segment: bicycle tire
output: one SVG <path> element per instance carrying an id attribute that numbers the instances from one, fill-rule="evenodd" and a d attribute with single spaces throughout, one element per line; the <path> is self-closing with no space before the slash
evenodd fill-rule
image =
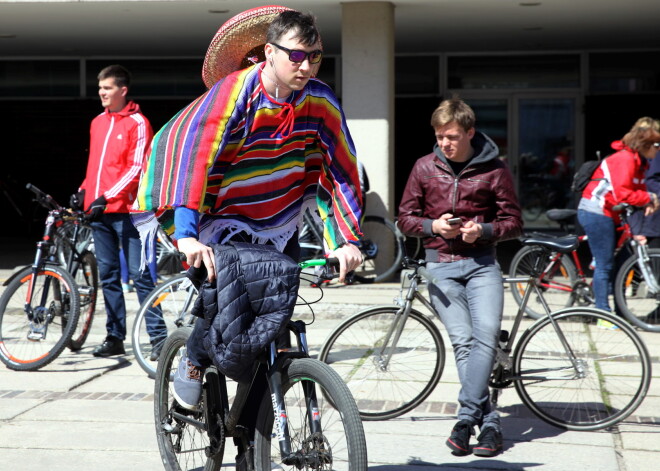
<path id="1" fill-rule="evenodd" d="M 290 436 L 292 452 L 317 459 L 317 463 L 307 463 L 301 468 L 310 470 L 331 469 L 339 471 L 366 471 L 368 466 L 366 441 L 363 428 L 355 402 L 348 388 L 335 371 L 325 364 L 317 360 L 309 358 L 300 358 L 287 361 L 282 369 L 282 386 L 286 407 L 286 418 Z M 254 449 L 255 469 L 260 470 L 278 469 L 283 470 L 302 469 L 296 466 L 283 464 L 278 442 L 274 428 L 274 412 L 270 394 L 265 394 L 261 403 L 257 418 Z M 305 384 L 311 382 L 315 385 L 318 406 L 318 410 L 309 410 L 303 390 Z M 310 418 L 319 415 L 322 425 L 322 437 L 312 434 L 309 429 Z"/>
<path id="2" fill-rule="evenodd" d="M 324 343 L 318 355 L 319 360 L 330 365 L 349 386 L 357 403 L 361 418 L 366 421 L 391 419 L 410 411 L 421 404 L 432 392 L 438 383 L 444 370 L 445 358 L 444 342 L 439 330 L 428 317 L 413 309 L 410 313 L 398 342 L 396 350 L 385 370 L 379 349 L 388 330 L 402 309 L 395 306 L 382 306 L 365 310 L 356 314 L 339 324 Z"/>
<path id="3" fill-rule="evenodd" d="M 570 308 L 553 313 L 552 317 L 558 324 L 583 371 L 582 377 L 573 377 L 574 369 L 549 318 L 540 319 L 525 332 L 515 348 L 513 358 L 513 375 L 515 387 L 523 403 L 536 415 L 549 424 L 569 430 L 592 431 L 612 426 L 629 416 L 643 400 L 648 390 L 651 378 L 651 363 L 649 354 L 642 340 L 630 325 L 623 320 L 599 309 L 587 308 Z M 550 370 L 555 377 L 544 380 L 541 376 L 542 370 Z M 610 322 L 614 329 L 607 328 L 603 321 Z"/>
<path id="4" fill-rule="evenodd" d="M 380 216 L 366 216 L 360 226 L 363 235 L 360 245 L 360 249 L 364 258 L 363 263 L 354 272 L 354 280 L 362 283 L 368 283 L 388 281 L 400 269 L 403 258 L 403 236 L 394 223 Z"/>
<path id="5" fill-rule="evenodd" d="M 9 369 L 23 371 L 33 371 L 42 368 L 57 358 L 68 344 L 76 326 L 80 309 L 80 300 L 75 282 L 68 272 L 56 265 L 47 264 L 38 274 L 33 284 L 32 310 L 39 316 L 41 326 L 47 325 L 45 336 L 39 340 L 28 340 L 28 333 L 34 335 L 36 329 L 30 327 L 30 322 L 25 312 L 25 305 L 32 276 L 32 267 L 26 267 L 20 271 L 7 287 L 0 298 L 0 359 Z M 45 316 L 52 316 L 50 321 L 44 325 Z M 48 280 L 48 290 L 44 293 L 44 285 Z"/>
<path id="6" fill-rule="evenodd" d="M 547 276 L 541 280 L 537 280 L 537 284 L 543 293 L 544 298 L 550 307 L 551 312 L 564 308 L 569 307 L 573 304 L 572 290 L 577 278 L 577 272 L 574 262 L 565 254 L 551 263 L 550 267 L 546 266 Z M 520 277 L 529 276 L 533 271 L 539 256 L 547 256 L 547 251 L 537 246 L 523 246 L 514 256 L 510 264 L 509 275 L 513 277 Z M 525 314 L 531 318 L 536 319 L 544 317 L 546 312 L 536 294 L 532 292 L 525 309 Z M 520 307 L 528 282 L 523 283 L 510 283 L 511 291 L 515 301 Z"/>
<path id="7" fill-rule="evenodd" d="M 74 279 L 78 287 L 80 298 L 80 313 L 77 324 L 68 346 L 70 350 L 77 351 L 82 348 L 91 330 L 97 301 L 99 283 L 98 276 L 98 267 L 96 257 L 89 251 L 85 251 L 80 258 L 80 265 L 76 271 Z"/>
<path id="8" fill-rule="evenodd" d="M 158 365 L 155 381 L 154 396 L 154 417 L 157 441 L 162 461 L 167 470 L 186 471 L 198 470 L 215 471 L 221 467 L 224 451 L 224 440 L 220 446 L 218 452 L 208 457 L 205 451 L 210 444 L 209 435 L 202 429 L 208 425 L 208 417 L 206 409 L 207 399 L 203 393 L 199 411 L 191 412 L 177 406 L 172 394 L 172 387 L 173 378 L 191 332 L 192 328 L 186 327 L 173 331 L 165 342 Z M 199 428 L 174 416 L 180 414 L 198 421 Z"/>
<path id="9" fill-rule="evenodd" d="M 660 293 L 654 294 L 649 291 L 637 262 L 637 256 L 634 254 L 625 260 L 618 272 L 615 279 L 614 292 L 616 305 L 628 321 L 637 327 L 649 332 L 660 332 Z M 649 249 L 649 270 L 655 277 L 656 281 L 660 281 L 660 249 Z"/>
<path id="10" fill-rule="evenodd" d="M 156 376 L 157 363 L 150 360 L 153 349 L 162 347 L 167 337 L 167 333 L 175 330 L 180 327 L 193 324 L 194 319 L 190 311 L 197 295 L 197 291 L 184 273 L 180 273 L 155 287 L 140 306 L 134 320 L 131 337 L 132 348 L 136 359 L 141 368 L 152 378 Z M 147 319 L 153 320 L 152 328 L 147 326 Z M 148 332 L 153 328 L 152 333 Z"/>

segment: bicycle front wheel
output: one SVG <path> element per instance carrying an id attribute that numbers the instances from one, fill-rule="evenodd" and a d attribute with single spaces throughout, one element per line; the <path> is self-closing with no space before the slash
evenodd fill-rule
<path id="1" fill-rule="evenodd" d="M 140 366 L 151 378 L 155 377 L 158 358 L 168 334 L 180 327 L 193 324 L 193 317 L 190 312 L 198 293 L 190 281 L 184 273 L 180 273 L 155 287 L 139 308 L 132 329 L 131 341 L 135 357 Z"/>
<path id="2" fill-rule="evenodd" d="M 648 390 L 651 377 L 651 364 L 649 354 L 643 342 L 637 334 L 625 321 L 601 310 L 585 308 L 570 308 L 551 314 L 566 342 L 564 346 L 549 317 L 535 323 L 525 332 L 515 348 L 513 359 L 513 374 L 515 387 L 523 403 L 541 419 L 555 426 L 570 430 L 591 431 L 614 425 L 631 414 L 643 400 Z"/>
<path id="3" fill-rule="evenodd" d="M 286 408 L 286 424 L 288 425 L 292 454 L 298 458 L 298 463 L 284 463 L 280 451 L 277 429 L 274 425 L 273 403 L 269 394 L 265 394 L 258 413 L 254 448 L 255 470 L 291 470 L 304 469 L 309 470 L 366 471 L 368 466 L 366 442 L 362 425 L 355 402 L 348 388 L 335 371 L 317 360 L 306 358 L 292 360 L 285 365 L 282 372 L 282 387 Z M 315 388 L 318 408 L 312 409 L 306 399 L 305 391 L 311 387 Z M 320 421 L 320 431 L 312 432 L 310 423 Z"/>
<path id="4" fill-rule="evenodd" d="M 76 328 L 72 336 L 68 346 L 73 351 L 80 350 L 84 344 L 91 330 L 96 304 L 99 286 L 97 261 L 93 253 L 87 251 L 82 254 L 79 268 L 76 271 L 75 280 L 80 296 L 80 314 Z"/>
<path id="5" fill-rule="evenodd" d="M 207 432 L 209 421 L 209 416 L 206 406 L 208 402 L 206 394 L 203 394 L 199 410 L 194 412 L 183 409 L 176 402 L 172 393 L 172 382 L 180 361 L 185 352 L 185 346 L 192 329 L 188 328 L 182 328 L 174 331 L 168 338 L 163 347 L 155 379 L 154 400 L 154 411 L 156 434 L 158 445 L 162 460 L 168 470 L 187 471 L 197 470 L 214 471 L 219 470 L 222 463 L 224 451 L 224 440 L 214 448 L 215 452 L 208 456 L 205 451 L 212 444 Z"/>
<path id="6" fill-rule="evenodd" d="M 47 265 L 34 276 L 31 267 L 23 268 L 9 284 L 0 298 L 0 360 L 10 369 L 28 371 L 38 370 L 58 357 L 69 341 L 76 327 L 80 310 L 78 290 L 70 274 L 56 265 Z M 28 296 L 32 290 L 32 302 L 27 304 Z"/>
<path id="7" fill-rule="evenodd" d="M 358 313 L 341 323 L 330 335 L 320 350 L 318 359 L 334 368 L 352 392 L 363 420 L 385 420 L 400 416 L 421 404 L 432 392 L 440 380 L 445 365 L 445 348 L 440 332 L 430 319 L 416 310 L 411 310 L 397 339 L 397 331 L 389 333 L 392 327 L 401 325 L 403 310 L 392 305 L 368 309 Z"/>
<path id="8" fill-rule="evenodd" d="M 388 281 L 401 267 L 403 256 L 403 236 L 393 222 L 378 216 L 366 216 L 360 226 L 364 235 L 360 243 L 360 249 L 364 258 L 362 265 L 355 270 L 355 280 L 364 283 Z"/>
<path id="9" fill-rule="evenodd" d="M 660 293 L 653 293 L 649 288 L 643 276 L 640 264 L 636 255 L 632 255 L 623 264 L 617 273 L 614 288 L 615 301 L 617 306 L 629 322 L 642 329 L 653 332 L 660 332 Z M 660 249 L 648 249 L 649 260 L 647 264 L 648 271 L 655 279 L 660 284 Z"/>
<path id="10" fill-rule="evenodd" d="M 572 296 L 574 284 L 577 280 L 577 271 L 574 263 L 568 256 L 555 253 L 548 254 L 547 250 L 534 246 L 523 246 L 514 256 L 511 262 L 509 273 L 511 277 L 524 277 L 536 272 L 535 268 L 540 257 L 545 258 L 540 265 L 544 271 L 542 275 L 536 278 L 536 282 L 552 312 L 572 305 L 573 300 Z M 528 301 L 525 312 L 530 318 L 537 319 L 545 316 L 546 312 L 538 296 L 532 292 Z M 527 285 L 526 283 L 511 283 L 511 290 L 515 301 L 520 307 Z"/>

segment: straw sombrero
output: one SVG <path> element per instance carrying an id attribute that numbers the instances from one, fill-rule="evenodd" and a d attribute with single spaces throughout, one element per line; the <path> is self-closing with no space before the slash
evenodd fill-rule
<path id="1" fill-rule="evenodd" d="M 264 61 L 263 49 L 268 28 L 271 23 L 280 12 L 292 9 L 275 5 L 270 5 L 247 10 L 233 17 L 224 23 L 219 29 L 212 40 L 207 51 L 203 65 L 202 76 L 204 83 L 210 89 L 217 81 L 235 71 L 245 67 L 250 64 L 244 62 L 247 57 L 255 56 Z"/>

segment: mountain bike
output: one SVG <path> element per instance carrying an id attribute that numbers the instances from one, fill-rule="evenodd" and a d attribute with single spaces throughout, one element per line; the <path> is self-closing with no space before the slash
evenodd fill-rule
<path id="1" fill-rule="evenodd" d="M 255 368 L 255 374 L 266 374 L 269 388 L 259 404 L 246 404 L 252 383 L 236 383 L 228 379 L 214 367 L 207 368 L 204 377 L 203 392 L 200 407 L 194 412 L 179 407 L 171 393 L 173 375 L 184 352 L 191 327 L 176 329 L 168 337 L 159 360 L 155 382 L 154 409 L 157 439 L 163 463 L 168 470 L 190 470 L 194 469 L 217 470 L 223 466 L 226 438 L 233 437 L 242 442 L 244 450 L 253 450 L 253 459 L 248 459 L 248 470 L 293 469 L 319 470 L 324 469 L 362 471 L 367 469 L 367 456 L 365 436 L 355 402 L 348 388 L 335 371 L 323 363 L 310 357 L 306 339 L 306 324 L 297 320 L 288 322 L 288 329 L 295 335 L 297 348 L 278 351 L 275 341 L 268 347 L 259 362 L 267 368 Z M 249 446 L 246 429 L 237 422 L 244 407 L 258 407 L 254 447 Z M 325 262 L 316 260 L 299 264 L 304 268 Z"/>
<path id="2" fill-rule="evenodd" d="M 606 428 L 619 422 L 631 414 L 645 398 L 651 379 L 651 359 L 645 345 L 633 328 L 624 320 L 599 309 L 584 307 L 565 308 L 552 313 L 536 280 L 544 268 L 543 257 L 538 257 L 539 262 L 527 277 L 503 278 L 503 282 L 526 284 L 524 295 L 510 330 L 502 330 L 490 383 L 493 389 L 491 397 L 495 407 L 502 389 L 514 386 L 522 402 L 539 418 L 552 425 L 569 430 L 588 431 Z M 430 363 L 433 342 L 414 344 L 414 335 L 406 335 L 409 320 L 420 325 L 419 317 L 429 318 L 413 309 L 413 301 L 418 300 L 437 317 L 429 300 L 418 289 L 425 279 L 434 282 L 423 261 L 406 260 L 406 266 L 412 270 L 401 290 L 406 293 L 397 306 L 382 306 L 359 313 L 340 324 L 329 336 L 319 354 L 319 359 L 334 368 L 354 393 L 363 420 L 375 420 L 396 417 L 414 408 L 436 387 L 441 375 L 437 369 L 421 367 Z M 537 296 L 546 314 L 533 323 L 518 337 L 525 314 L 525 308 L 531 296 Z M 551 252 L 568 253 L 572 248 L 554 240 L 522 241 L 543 251 L 548 257 Z M 418 328 L 420 337 L 432 337 L 433 328 Z M 598 327 L 600 321 L 610 322 L 615 328 L 602 329 Z M 400 337 L 391 333 L 404 332 Z"/>
<path id="3" fill-rule="evenodd" d="M 80 296 L 80 313 L 76 327 L 68 346 L 73 351 L 77 351 L 82 348 L 91 330 L 98 297 L 99 284 L 98 265 L 95 255 L 92 231 L 83 212 L 72 212 L 73 218 L 65 218 L 62 225 L 56 229 L 55 245 L 57 261 L 74 277 Z M 32 187 L 33 193 L 36 188 Z"/>
<path id="4" fill-rule="evenodd" d="M 6 288 L 0 299 L 0 360 L 10 369 L 27 371 L 38 370 L 58 357 L 67 345 L 74 350 L 80 348 L 88 335 L 92 320 L 98 286 L 96 260 L 85 244 L 78 245 L 83 213 L 68 210 L 60 206 L 53 198 L 32 185 L 28 184 L 27 188 L 34 193 L 39 204 L 49 209 L 42 240 L 37 243 L 37 250 L 33 264 L 20 270 L 5 282 Z M 80 331 L 77 329 L 81 306 L 85 307 L 85 320 Z M 72 238 L 64 237 L 65 230 L 58 232 L 68 223 L 73 225 Z M 67 259 L 67 266 L 62 265 L 62 259 Z"/>
<path id="5" fill-rule="evenodd" d="M 156 286 L 140 306 L 135 318 L 132 329 L 131 340 L 134 354 L 138 363 L 151 379 L 156 376 L 157 360 L 167 336 L 152 340 L 147 322 L 155 319 L 162 320 L 161 322 L 153 321 L 149 325 L 165 325 L 168 333 L 178 328 L 193 325 L 195 318 L 190 311 L 198 294 L 197 290 L 185 273 L 181 273 L 173 276 L 166 281 Z"/>
<path id="6" fill-rule="evenodd" d="M 379 216 L 366 216 L 360 226 L 364 235 L 359 244 L 364 260 L 363 264 L 354 272 L 353 279 L 361 283 L 369 283 L 387 281 L 401 268 L 401 263 L 405 251 L 403 235 L 393 222 Z M 299 231 L 299 239 L 302 260 L 317 259 L 324 256 L 326 252 L 323 241 L 323 229 L 317 222 L 308 210 L 303 213 L 303 222 Z"/>

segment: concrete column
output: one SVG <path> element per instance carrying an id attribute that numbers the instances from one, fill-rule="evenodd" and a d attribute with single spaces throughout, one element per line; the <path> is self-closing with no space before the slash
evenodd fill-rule
<path id="1" fill-rule="evenodd" d="M 342 65 L 342 105 L 347 117 L 347 122 L 356 147 L 357 157 L 365 166 L 369 176 L 371 190 L 367 203 L 367 213 L 393 217 L 396 211 L 394 207 L 394 54 L 394 5 L 389 2 L 354 2 L 342 4 Z"/>

